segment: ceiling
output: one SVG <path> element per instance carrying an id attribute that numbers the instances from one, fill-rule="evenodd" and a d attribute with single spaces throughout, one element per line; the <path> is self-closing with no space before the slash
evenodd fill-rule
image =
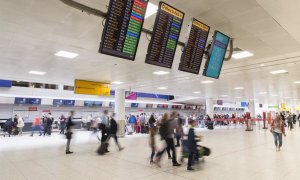
<path id="1" fill-rule="evenodd" d="M 180 37 L 184 43 L 190 18 L 194 17 L 211 26 L 211 36 L 214 30 L 220 30 L 234 39 L 234 46 L 252 52 L 255 56 L 239 60 L 232 60 L 224 63 L 222 72 L 218 80 L 207 78 L 201 75 L 195 75 L 177 71 L 182 48 L 178 46 L 172 69 L 166 69 L 144 63 L 149 40 L 142 34 L 135 62 L 100 54 L 98 50 L 103 27 L 101 18 L 83 13 L 64 4 L 58 0 L 10 0 L 0 2 L 0 78 L 7 79 L 60 83 L 72 85 L 75 79 L 80 79 L 107 82 L 116 81 L 123 81 L 123 85 L 114 85 L 113 88 L 123 88 L 143 92 L 153 92 L 188 97 L 195 97 L 194 103 L 208 97 L 227 101 L 255 99 L 262 103 L 294 102 L 294 99 L 300 99 L 299 86 L 292 82 L 300 79 L 300 39 L 295 32 L 300 29 L 298 25 L 290 25 L 290 18 L 284 18 L 284 11 L 275 15 L 269 12 L 277 12 L 278 7 L 263 3 L 252 0 L 166 0 L 165 2 L 185 12 L 185 19 Z M 105 12 L 109 0 L 78 0 L 76 1 Z M 63 50 L 77 53 L 80 55 L 73 60 L 55 57 L 54 55 L 58 50 Z M 270 75 L 269 70 L 287 69 L 289 74 L 279 75 Z M 154 23 L 155 15 L 145 20 L 144 28 L 151 29 Z M 27 73 L 31 70 L 44 71 L 48 73 L 44 76 L 35 76 Z M 151 74 L 159 70 L 170 71 L 169 75 L 161 76 Z M 213 80 L 214 84 L 201 84 L 202 80 Z M 168 90 L 157 90 L 157 87 L 167 86 Z M 300 17 L 300 11 L 293 11 L 295 17 Z M 238 86 L 243 86 L 245 90 L 233 90 Z M 158 5 L 158 0 L 151 0 L 154 4 Z M 264 95 L 260 95 L 259 92 L 268 92 Z M 293 8 L 292 4 L 284 8 Z M 199 94 L 192 94 L 196 91 L 202 92 Z M 229 95 L 224 98 L 220 95 Z M 204 63 L 202 63 L 201 73 Z M 271 95 L 279 95 L 275 97 Z"/>

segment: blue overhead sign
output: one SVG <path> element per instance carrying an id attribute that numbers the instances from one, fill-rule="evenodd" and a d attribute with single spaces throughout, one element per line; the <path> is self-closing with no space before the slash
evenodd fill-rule
<path id="1" fill-rule="evenodd" d="M 16 97 L 15 100 L 15 104 L 19 104 L 19 105 L 21 104 L 26 105 L 24 104 L 31 105 L 40 105 L 41 103 L 41 99 L 39 98 L 28 98 Z"/>
<path id="2" fill-rule="evenodd" d="M 210 54 L 208 61 L 206 63 L 205 68 L 203 74 L 205 76 L 218 79 L 222 68 L 223 63 L 227 48 L 230 39 L 231 38 L 226 35 L 218 31 L 215 31 L 213 40 L 210 52 L 209 54 Z"/>

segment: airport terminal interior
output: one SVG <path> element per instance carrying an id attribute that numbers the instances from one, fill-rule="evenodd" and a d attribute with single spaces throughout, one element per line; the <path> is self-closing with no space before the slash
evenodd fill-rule
<path id="1" fill-rule="evenodd" d="M 295 180 L 300 179 L 298 172 L 300 165 L 300 42 L 300 0 L 268 0 L 66 0 L 0 0 L 0 180 L 11 180 L 149 180 Z"/>

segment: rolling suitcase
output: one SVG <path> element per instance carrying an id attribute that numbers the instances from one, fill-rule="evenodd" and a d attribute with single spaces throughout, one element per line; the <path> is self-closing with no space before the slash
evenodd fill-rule
<path id="1" fill-rule="evenodd" d="M 207 126 L 209 130 L 213 130 L 214 129 L 214 125 L 213 122 L 208 122 Z"/>
<path id="2" fill-rule="evenodd" d="M 18 135 L 19 133 L 18 127 L 17 129 L 16 127 L 13 131 L 13 135 Z"/>
<path id="3" fill-rule="evenodd" d="M 101 144 L 99 148 L 98 148 L 97 152 L 99 155 L 103 155 L 107 152 L 108 144 L 109 146 L 108 142 L 104 142 L 102 143 Z"/>

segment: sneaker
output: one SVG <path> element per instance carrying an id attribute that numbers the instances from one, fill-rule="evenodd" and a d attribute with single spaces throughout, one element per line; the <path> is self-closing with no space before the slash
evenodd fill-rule
<path id="1" fill-rule="evenodd" d="M 66 151 L 66 154 L 72 154 L 74 153 L 70 151 Z"/>
<path id="2" fill-rule="evenodd" d="M 119 151 L 121 151 L 125 149 L 126 148 L 123 147 L 119 148 Z"/>
<path id="3" fill-rule="evenodd" d="M 194 169 L 191 167 L 187 167 L 188 172 L 189 171 L 193 171 Z"/>
<path id="4" fill-rule="evenodd" d="M 181 166 L 181 164 L 180 164 L 176 162 L 177 163 L 173 163 L 173 166 Z"/>

